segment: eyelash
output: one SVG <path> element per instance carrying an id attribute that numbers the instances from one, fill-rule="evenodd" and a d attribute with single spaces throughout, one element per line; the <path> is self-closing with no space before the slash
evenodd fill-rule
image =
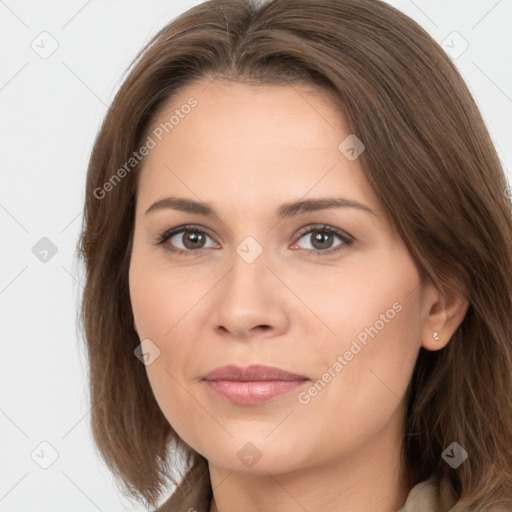
<path id="1" fill-rule="evenodd" d="M 339 252 L 345 248 L 352 246 L 355 240 L 350 236 L 341 230 L 325 225 L 315 225 L 304 229 L 299 234 L 298 240 L 305 235 L 314 231 L 321 231 L 336 235 L 340 238 L 343 243 L 337 246 L 333 249 L 323 250 L 312 250 L 302 249 L 302 251 L 314 256 L 323 256 L 333 254 Z M 186 225 L 180 227 L 165 231 L 159 235 L 154 245 L 164 245 L 168 239 L 177 234 L 188 231 L 198 232 L 206 235 L 213 239 L 207 230 L 195 225 Z M 206 249 L 191 250 L 173 249 L 167 246 L 166 249 L 179 256 L 196 256 L 202 254 Z"/>

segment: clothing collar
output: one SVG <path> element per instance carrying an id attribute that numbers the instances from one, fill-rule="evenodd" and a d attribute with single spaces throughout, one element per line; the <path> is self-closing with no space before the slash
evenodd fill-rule
<path id="1" fill-rule="evenodd" d="M 411 489 L 405 503 L 395 512 L 449 512 L 454 503 L 453 497 L 442 493 L 439 485 L 440 481 L 439 476 L 433 475 L 428 479 L 417 484 Z M 208 481 L 206 485 L 196 485 L 185 490 L 180 486 L 176 492 L 162 505 L 154 512 L 209 512 L 211 497 L 211 489 Z M 182 505 L 178 505 L 181 501 Z"/>

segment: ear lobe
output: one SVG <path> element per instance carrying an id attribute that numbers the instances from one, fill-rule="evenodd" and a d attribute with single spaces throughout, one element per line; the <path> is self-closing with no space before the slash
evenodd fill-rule
<path id="1" fill-rule="evenodd" d="M 428 350 L 435 351 L 445 347 L 463 320 L 469 307 L 469 302 L 466 296 L 463 292 L 448 288 L 441 290 L 433 285 L 427 303 L 424 305 L 429 308 L 429 313 L 425 319 L 422 331 L 422 339 L 421 346 Z"/>

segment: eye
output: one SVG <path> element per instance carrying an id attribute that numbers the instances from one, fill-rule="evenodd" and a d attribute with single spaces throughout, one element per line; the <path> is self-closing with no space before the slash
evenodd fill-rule
<path id="1" fill-rule="evenodd" d="M 219 246 L 215 243 L 205 230 L 189 224 L 189 226 L 184 226 L 165 232 L 159 236 L 156 245 L 165 245 L 168 250 L 181 254 L 196 254 L 200 253 L 202 249 Z M 207 239 L 212 240 L 213 244 L 205 245 Z"/>
<path id="2" fill-rule="evenodd" d="M 205 229 L 192 225 L 188 225 L 168 230 L 158 236 L 155 245 L 163 245 L 168 250 L 179 255 L 190 255 L 192 256 L 201 254 L 203 249 L 212 248 L 220 248 L 219 244 L 217 244 Z M 302 229 L 299 240 L 306 239 L 306 245 L 310 246 L 305 248 L 298 247 L 298 241 L 291 246 L 292 249 L 302 249 L 303 252 L 316 256 L 327 255 L 338 252 L 354 244 L 354 238 L 339 229 L 324 225 L 318 225 Z M 333 246 L 337 238 L 341 242 Z M 207 246 L 208 239 L 212 242 Z"/>
<path id="3" fill-rule="evenodd" d="M 303 231 L 299 240 L 304 239 L 308 242 L 305 244 L 310 246 L 303 249 L 308 253 L 316 255 L 323 255 L 337 252 L 353 244 L 354 240 L 351 236 L 338 229 L 323 225 L 320 225 L 308 228 L 306 232 Z M 333 247 L 336 238 L 341 242 Z M 297 243 L 292 247 L 292 249 L 296 247 Z"/>

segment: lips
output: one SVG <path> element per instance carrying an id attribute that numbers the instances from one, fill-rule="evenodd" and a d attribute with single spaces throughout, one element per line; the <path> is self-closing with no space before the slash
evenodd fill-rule
<path id="1" fill-rule="evenodd" d="M 255 381 L 290 381 L 307 380 L 307 377 L 291 373 L 276 367 L 254 364 L 247 367 L 239 367 L 235 365 L 231 365 L 220 367 L 204 375 L 202 379 L 209 381 L 215 381 L 224 380 L 250 382 Z"/>
<path id="2" fill-rule="evenodd" d="M 228 365 L 216 369 L 206 374 L 203 378 L 208 390 L 215 396 L 240 405 L 255 405 L 260 404 L 278 396 L 289 393 L 303 386 L 309 381 L 308 377 L 288 372 L 279 368 L 261 365 L 253 365 L 246 367 L 239 367 L 235 365 Z"/>

